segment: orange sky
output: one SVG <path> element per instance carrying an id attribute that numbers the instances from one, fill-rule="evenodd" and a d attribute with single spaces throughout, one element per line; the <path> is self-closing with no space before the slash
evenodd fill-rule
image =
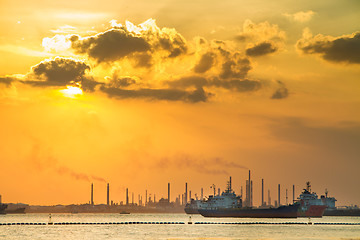
<path id="1" fill-rule="evenodd" d="M 230 0 L 220 1 L 141 1 L 50 1 L 1 1 L 0 16 L 0 158 L 3 171 L 0 177 L 0 192 L 4 202 L 21 202 L 31 204 L 60 204 L 85 203 L 89 201 L 90 185 L 94 181 L 96 203 L 106 203 L 106 182 L 110 183 L 111 199 L 117 202 L 124 201 L 126 187 L 137 196 L 147 191 L 158 198 L 167 196 L 167 182 L 171 183 L 171 200 L 184 192 L 185 181 L 193 193 L 199 195 L 202 186 L 206 195 L 211 193 L 210 184 L 224 189 L 229 176 L 233 178 L 234 190 L 239 193 L 251 168 L 254 184 L 254 204 L 260 204 L 261 177 L 265 179 L 265 188 L 271 190 L 272 199 L 276 200 L 278 183 L 282 185 L 282 202 L 285 202 L 285 189 L 291 190 L 295 183 L 297 196 L 307 181 L 311 181 L 313 190 L 321 195 L 327 187 L 330 195 L 338 199 L 337 205 L 360 204 L 359 178 L 360 134 L 360 36 L 358 20 L 360 5 L 357 1 L 270 1 Z"/>

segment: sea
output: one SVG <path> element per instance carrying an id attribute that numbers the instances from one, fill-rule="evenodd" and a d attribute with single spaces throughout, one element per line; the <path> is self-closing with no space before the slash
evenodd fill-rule
<path id="1" fill-rule="evenodd" d="M 59 240 L 68 239 L 140 239 L 212 239 L 235 239 L 258 240 L 295 239 L 328 240 L 360 240 L 360 217 L 334 217 L 283 219 L 243 218 L 206 218 L 199 215 L 175 214 L 88 214 L 81 213 L 73 214 L 51 214 L 51 221 L 54 225 L 49 225 L 49 214 L 14 214 L 0 215 L 0 239 L 17 239 L 21 240 L 34 239 L 38 240 L 43 239 Z M 46 225 L 19 225 L 22 223 L 46 223 Z M 329 223 L 342 223 L 340 226 Z M 3 223 L 15 223 L 15 225 L 8 225 Z M 290 224 L 292 223 L 304 223 L 302 224 Z"/>

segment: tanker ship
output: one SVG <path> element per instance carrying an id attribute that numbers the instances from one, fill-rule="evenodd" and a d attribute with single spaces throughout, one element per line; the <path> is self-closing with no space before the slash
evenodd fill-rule
<path id="1" fill-rule="evenodd" d="M 311 187 L 310 182 L 306 182 L 306 189 L 303 189 L 303 191 L 298 198 L 298 201 L 300 205 L 298 212 L 298 217 L 322 217 L 327 206 L 322 200 L 318 198 L 318 196 L 315 192 L 311 192 Z"/>
<path id="2" fill-rule="evenodd" d="M 235 194 L 231 187 L 231 176 L 226 189 L 220 196 L 209 196 L 208 200 L 202 202 L 199 206 L 198 211 L 202 216 L 207 217 L 228 217 L 251 218 L 295 218 L 298 216 L 298 212 L 299 204 L 297 203 L 290 205 L 282 206 L 275 208 L 270 207 L 268 208 L 264 208 L 242 207 L 242 197 Z"/>

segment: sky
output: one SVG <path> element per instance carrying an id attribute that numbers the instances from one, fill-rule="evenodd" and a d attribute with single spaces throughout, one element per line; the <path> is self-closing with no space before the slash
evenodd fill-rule
<path id="1" fill-rule="evenodd" d="M 322 0 L 318 1 L 258 0 L 182 0 L 84 1 L 0 0 L 0 159 L 2 170 L 0 177 L 0 193 L 4 202 L 50 205 L 57 204 L 88 203 L 90 199 L 90 184 L 94 183 L 94 203 L 106 203 L 106 184 L 110 183 L 110 199 L 116 202 L 124 201 L 126 188 L 135 195 L 135 202 L 146 191 L 157 199 L 167 198 L 167 183 L 171 183 L 171 201 L 183 193 L 186 181 L 194 197 L 203 187 L 205 196 L 212 193 L 211 184 L 223 190 L 232 175 L 234 191 L 239 194 L 251 169 L 254 192 L 254 205 L 261 204 L 261 178 L 265 183 L 265 191 L 270 190 L 272 200 L 277 199 L 277 185 L 281 183 L 281 202 L 285 203 L 285 190 L 289 190 L 289 201 L 292 200 L 292 185 L 296 185 L 296 197 L 310 180 L 313 190 L 320 196 L 327 189 L 330 196 L 336 197 L 338 206 L 360 204 L 360 23 L 359 18 L 360 2 L 356 0 Z"/>

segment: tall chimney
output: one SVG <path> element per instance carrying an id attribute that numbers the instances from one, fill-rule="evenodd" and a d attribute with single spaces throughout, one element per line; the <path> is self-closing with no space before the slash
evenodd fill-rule
<path id="1" fill-rule="evenodd" d="M 254 206 L 253 205 L 253 182 L 251 179 L 251 186 L 250 184 L 251 189 L 250 196 L 251 196 L 250 201 L 250 207 Z"/>
<path id="2" fill-rule="evenodd" d="M 231 191 L 232 188 L 232 180 L 231 175 L 229 181 L 229 187 Z"/>
<path id="3" fill-rule="evenodd" d="M 264 204 L 264 179 L 262 179 L 262 201 L 261 206 L 265 205 Z"/>
<path id="4" fill-rule="evenodd" d="M 129 199 L 128 192 L 128 188 L 126 188 L 126 205 L 129 205 Z"/>
<path id="5" fill-rule="evenodd" d="M 170 203 L 170 183 L 168 183 L 168 203 Z"/>
<path id="6" fill-rule="evenodd" d="M 188 197 L 187 199 L 188 196 L 187 194 L 188 192 L 187 187 L 187 183 L 185 183 L 185 197 L 184 195 L 185 199 L 184 198 L 185 203 L 184 203 L 185 205 L 188 201 Z"/>
<path id="7" fill-rule="evenodd" d="M 293 204 L 295 201 L 295 185 L 293 185 Z"/>
<path id="8" fill-rule="evenodd" d="M 94 205 L 93 196 L 93 182 L 91 185 L 91 205 Z"/>
<path id="9" fill-rule="evenodd" d="M 203 200 L 203 188 L 201 188 L 201 200 Z"/>
<path id="10" fill-rule="evenodd" d="M 280 206 L 281 205 L 280 200 L 280 184 L 278 184 L 278 206 Z"/>
<path id="11" fill-rule="evenodd" d="M 110 203 L 109 198 L 109 183 L 107 183 L 107 205 L 111 204 Z"/>
<path id="12" fill-rule="evenodd" d="M 145 206 L 146 206 L 148 201 L 147 196 L 147 189 L 146 191 L 145 202 Z"/>

